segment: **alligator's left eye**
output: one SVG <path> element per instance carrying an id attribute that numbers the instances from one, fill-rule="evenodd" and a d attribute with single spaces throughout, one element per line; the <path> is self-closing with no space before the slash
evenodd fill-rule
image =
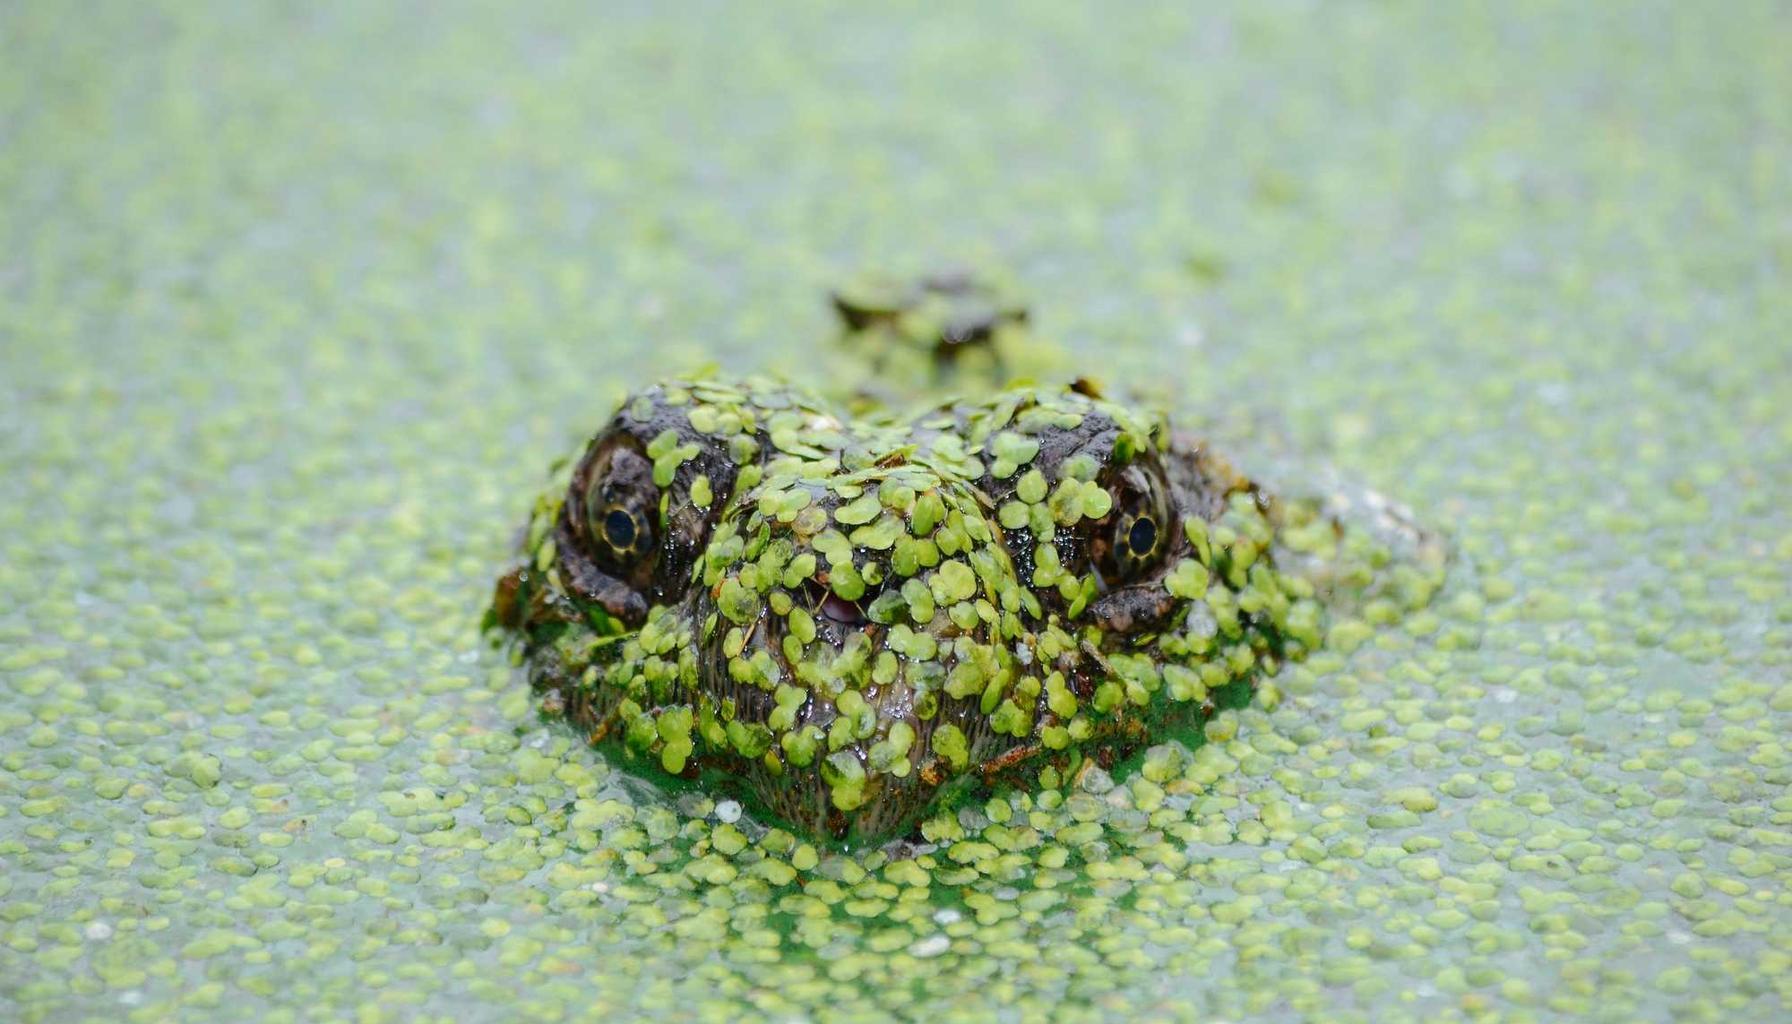
<path id="1" fill-rule="evenodd" d="M 1096 569 L 1108 585 L 1120 585 L 1142 578 L 1165 563 L 1173 541 L 1173 529 L 1167 483 L 1143 466 L 1136 464 L 1124 470 L 1110 487 L 1114 509 L 1091 539 L 1091 552 Z"/>
<path id="2" fill-rule="evenodd" d="M 1155 520 L 1148 512 L 1132 517 L 1124 517 L 1116 523 L 1114 530 L 1114 544 L 1116 556 L 1124 566 L 1139 566 L 1149 563 L 1159 547 L 1160 533 Z"/>

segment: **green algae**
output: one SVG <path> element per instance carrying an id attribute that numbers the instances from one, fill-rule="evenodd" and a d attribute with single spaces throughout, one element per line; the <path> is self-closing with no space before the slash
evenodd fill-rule
<path id="1" fill-rule="evenodd" d="M 429 18 L 356 6 L 12 5 L 0 18 L 0 238 L 0 1015 L 16 1020 L 597 1019 L 629 1011 L 703 1019 L 1055 1017 L 1059 1019 L 1758 1020 L 1782 1014 L 1792 983 L 1788 653 L 1792 646 L 1787 310 L 1788 22 L 1774 4 L 1564 6 L 1256 5 L 1132 14 L 1033 5 L 908 22 L 871 10 L 664 20 L 633 10 L 443 8 Z M 1264 459 L 1302 451 L 1271 484 L 1300 484 L 1318 458 L 1449 525 L 1458 568 L 1423 620 L 1392 594 L 1252 705 L 1221 713 L 1197 744 L 1154 747 L 1133 767 L 958 808 L 903 850 L 822 851 L 698 793 L 648 794 L 537 708 L 477 633 L 488 581 L 543 453 L 564 450 L 642 378 L 714 358 L 741 372 L 807 360 L 789 341 L 826 334 L 818 296 L 849 266 L 930 263 L 943 255 L 1010 266 L 1082 371 L 1164 392 L 1169 406 Z"/>

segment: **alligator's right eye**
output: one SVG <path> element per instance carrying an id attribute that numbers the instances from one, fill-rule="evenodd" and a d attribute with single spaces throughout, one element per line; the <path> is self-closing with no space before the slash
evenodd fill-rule
<path id="1" fill-rule="evenodd" d="M 613 549 L 631 549 L 638 532 L 634 513 L 622 508 L 614 508 L 605 513 L 603 535 Z"/>
<path id="2" fill-rule="evenodd" d="M 596 514 L 601 515 L 601 527 L 594 527 L 593 534 L 610 557 L 619 565 L 632 565 L 652 550 L 652 527 L 638 511 L 620 506 L 612 506 L 607 509 L 599 509 Z"/>
<path id="3" fill-rule="evenodd" d="M 631 447 L 618 445 L 592 465 L 583 499 L 586 532 L 592 556 L 599 567 L 621 578 L 631 578 L 642 566 L 652 564 L 656 551 L 656 524 L 659 508 L 659 488 L 652 483 L 652 463 Z"/>

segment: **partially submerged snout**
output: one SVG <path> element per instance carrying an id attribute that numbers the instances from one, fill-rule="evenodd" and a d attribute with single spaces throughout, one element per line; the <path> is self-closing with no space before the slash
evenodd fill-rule
<path id="1" fill-rule="evenodd" d="M 1016 652 L 1032 642 L 1023 627 L 1018 580 L 983 497 L 970 483 L 932 467 L 920 451 L 890 450 L 857 469 L 832 459 L 787 461 L 734 503 L 720 525 L 703 568 L 694 612 L 705 637 L 700 656 L 700 697 L 731 709 L 744 742 L 735 751 L 756 757 L 743 774 L 759 801 L 787 820 L 823 824 L 831 831 L 886 832 L 907 819 L 933 792 L 923 779 L 936 734 L 943 728 L 969 755 L 982 755 L 994 740 L 982 694 L 1000 695 L 1013 677 Z"/>
<path id="2" fill-rule="evenodd" d="M 675 380 L 633 396 L 585 450 L 564 490 L 542 501 L 500 619 L 520 632 L 533 679 L 593 734 L 676 775 L 710 774 L 793 826 L 839 836 L 883 836 L 907 825 L 951 782 L 1025 771 L 1051 781 L 1210 711 L 1213 691 L 1257 676 L 1318 642 L 1311 586 L 1276 571 L 1274 506 L 1215 457 L 1172 440 L 1165 423 L 1073 389 L 1017 389 L 937 408 L 907 421 L 876 416 L 851 422 L 805 394 L 772 383 Z"/>

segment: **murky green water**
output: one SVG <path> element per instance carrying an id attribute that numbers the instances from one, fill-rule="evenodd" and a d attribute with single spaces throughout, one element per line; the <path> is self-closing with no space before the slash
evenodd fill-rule
<path id="1" fill-rule="evenodd" d="M 952 14 L 779 5 L 702 8 L 24 3 L 0 15 L 0 1018 L 24 1020 L 618 1019 L 624 1009 L 675 1018 L 1036 1019 L 1773 1020 L 1792 989 L 1792 594 L 1792 61 L 1792 19 L 1781 4 L 1226 5 L 1196 14 L 1019 5 Z M 794 363 L 827 328 L 821 290 L 854 269 L 947 262 L 1011 269 L 1042 325 L 1111 383 L 1149 386 L 1247 446 L 1297 451 L 1408 503 L 1452 533 L 1459 569 L 1434 608 L 1282 675 L 1279 705 L 1226 714 L 1193 758 L 1162 751 L 1137 773 L 934 823 L 921 858 L 831 854 L 635 786 L 567 731 L 545 723 L 475 623 L 544 465 L 597 425 L 620 392 L 657 372 L 712 358 L 737 369 Z"/>

